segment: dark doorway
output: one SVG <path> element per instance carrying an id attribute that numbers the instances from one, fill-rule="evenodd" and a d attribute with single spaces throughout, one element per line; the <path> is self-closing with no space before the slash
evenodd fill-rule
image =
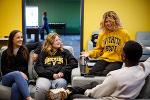
<path id="1" fill-rule="evenodd" d="M 35 28 L 37 32 L 40 32 L 40 28 L 42 24 L 42 14 L 45 10 L 47 13 L 48 20 L 50 27 L 50 31 L 53 32 L 57 32 L 62 38 L 64 45 L 68 45 L 73 46 L 75 52 L 75 56 L 78 57 L 79 57 L 81 48 L 82 48 L 82 27 L 84 26 L 80 25 L 83 23 L 81 22 L 82 16 L 80 15 L 84 15 L 80 12 L 82 12 L 82 4 L 83 0 L 23 0 L 24 2 L 24 12 L 25 12 L 27 7 L 38 7 L 38 24 L 34 26 L 30 26 L 30 28 L 29 28 L 28 27 L 26 24 L 26 14 L 24 14 L 25 18 L 24 25 L 24 30 L 25 36 L 24 34 L 25 40 L 25 42 L 31 42 L 38 41 L 43 42 L 40 39 L 40 33 L 36 33 L 32 32 L 30 36 L 28 36 L 29 32 L 30 29 L 31 28 Z M 63 25 L 61 26 L 59 28 L 59 25 Z M 37 29 L 38 27 L 39 31 Z M 37 39 L 38 36 L 39 39 Z M 39 34 L 39 36 L 37 35 L 38 34 Z M 46 38 L 46 33 L 45 36 Z M 55 25 L 53 25 L 54 23 Z M 54 26 L 56 25 L 56 27 Z"/>

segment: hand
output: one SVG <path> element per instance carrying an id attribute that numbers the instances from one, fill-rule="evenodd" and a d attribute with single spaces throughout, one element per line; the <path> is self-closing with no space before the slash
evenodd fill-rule
<path id="1" fill-rule="evenodd" d="M 28 79 L 27 75 L 22 72 L 20 72 L 22 76 L 25 80 L 29 80 Z"/>
<path id="2" fill-rule="evenodd" d="M 60 79 L 62 77 L 65 75 L 61 72 L 58 73 Z"/>
<path id="3" fill-rule="evenodd" d="M 36 62 L 38 58 L 38 54 L 34 53 L 33 52 L 32 57 L 33 62 Z"/>
<path id="4" fill-rule="evenodd" d="M 53 78 L 56 79 L 60 78 L 59 77 L 59 75 L 57 74 L 53 74 Z"/>
<path id="5" fill-rule="evenodd" d="M 81 56 L 86 57 L 90 56 L 89 55 L 89 53 L 85 51 L 83 52 L 81 52 Z"/>
<path id="6" fill-rule="evenodd" d="M 90 96 L 91 95 L 90 90 L 91 89 L 87 89 L 84 94 L 86 95 L 84 96 Z"/>

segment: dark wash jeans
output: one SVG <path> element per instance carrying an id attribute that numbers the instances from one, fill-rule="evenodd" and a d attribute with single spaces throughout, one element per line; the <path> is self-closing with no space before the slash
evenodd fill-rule
<path id="1" fill-rule="evenodd" d="M 102 60 L 98 60 L 92 68 L 89 73 L 90 74 L 96 76 L 105 76 L 111 71 L 119 69 L 122 67 L 123 62 L 109 62 Z"/>
<path id="2" fill-rule="evenodd" d="M 75 87 L 68 87 L 68 90 L 71 91 L 71 95 L 70 93 L 68 97 L 66 100 L 72 100 L 76 98 L 93 98 L 91 97 L 85 96 L 84 93 L 87 89 L 91 89 L 98 85 L 99 83 L 95 81 L 94 82 L 90 82 L 90 83 L 80 87 L 79 86 Z"/>

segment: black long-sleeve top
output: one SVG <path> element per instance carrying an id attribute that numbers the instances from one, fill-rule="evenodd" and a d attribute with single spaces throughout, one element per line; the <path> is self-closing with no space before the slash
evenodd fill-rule
<path id="1" fill-rule="evenodd" d="M 10 60 L 8 64 L 7 58 L 8 54 L 7 56 L 7 49 L 3 51 L 1 59 L 1 67 L 2 75 L 4 75 L 10 72 L 15 71 L 20 71 L 26 74 L 27 76 L 28 74 L 28 62 L 23 56 L 22 50 L 25 49 L 21 46 L 18 51 L 16 55 L 13 55 L 12 60 L 11 58 L 11 62 Z M 41 43 L 32 43 L 25 45 L 30 53 L 31 50 L 35 50 L 33 51 L 37 54 L 39 54 L 41 50 Z"/>
<path id="2" fill-rule="evenodd" d="M 28 61 L 23 57 L 22 50 L 24 48 L 20 47 L 16 55 L 17 56 L 13 55 L 13 56 L 11 60 L 11 62 L 10 60 L 8 64 L 7 58 L 8 54 L 7 56 L 7 49 L 3 51 L 1 59 L 2 74 L 3 75 L 4 75 L 10 72 L 15 71 L 21 71 L 25 73 L 27 76 L 28 74 Z"/>
<path id="3" fill-rule="evenodd" d="M 39 58 L 34 67 L 36 72 L 37 72 L 38 76 L 43 77 L 50 79 L 53 79 L 53 74 L 58 74 L 56 73 L 62 72 L 64 75 L 64 77 L 69 83 L 71 79 L 71 73 L 72 69 L 78 67 L 78 61 L 76 59 L 69 50 L 65 49 L 62 50 L 58 49 L 56 53 L 52 56 L 47 56 L 45 52 L 42 51 L 39 56 Z"/>

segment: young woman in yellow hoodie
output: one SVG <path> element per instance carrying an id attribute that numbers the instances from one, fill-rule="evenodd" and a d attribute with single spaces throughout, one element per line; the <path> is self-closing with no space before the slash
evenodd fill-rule
<path id="1" fill-rule="evenodd" d="M 109 11 L 105 13 L 104 13 L 102 21 L 100 24 L 101 32 L 98 37 L 97 43 L 95 48 L 92 50 L 88 52 L 84 52 L 80 53 L 83 54 L 80 56 L 95 58 L 99 59 L 89 73 L 90 74 L 97 76 L 106 76 L 110 71 L 115 70 L 121 68 L 122 64 L 121 55 L 122 49 L 126 41 L 130 40 L 130 38 L 127 31 L 122 27 L 120 20 L 117 14 L 113 11 Z"/>

